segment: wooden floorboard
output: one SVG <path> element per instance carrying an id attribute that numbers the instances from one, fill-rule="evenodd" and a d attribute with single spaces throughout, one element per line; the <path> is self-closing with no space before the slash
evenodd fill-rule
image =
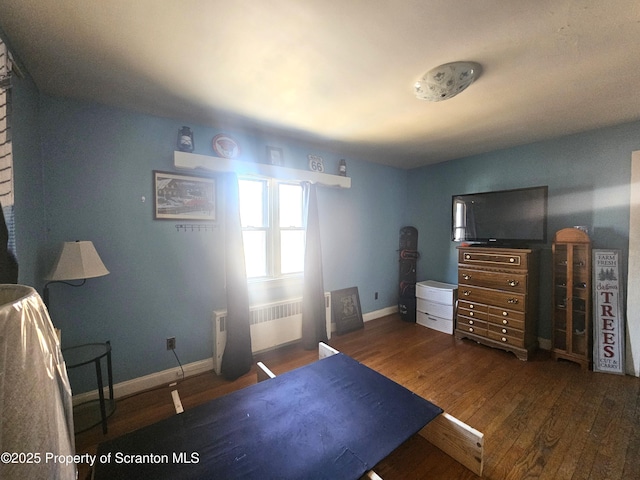
<path id="1" fill-rule="evenodd" d="M 527 362 L 520 361 L 514 355 L 402 321 L 397 314 L 365 323 L 364 329 L 333 337 L 329 344 L 426 398 L 485 435 L 485 478 L 498 480 L 511 479 L 623 479 L 640 478 L 640 378 L 582 371 L 578 365 L 564 361 L 552 361 L 547 352 L 539 351 Z M 178 389 L 184 408 L 188 409 L 256 382 L 255 366 L 250 373 L 233 382 L 226 381 L 211 372 L 185 379 L 173 387 L 166 386 L 118 400 L 117 410 L 109 420 L 109 433 L 104 436 L 99 426 L 76 436 L 77 453 L 95 453 L 99 442 L 117 437 L 175 414 L 170 390 Z M 472 479 L 479 478 L 418 436 L 413 437 L 374 469 L 384 479 Z M 255 356 L 255 361 L 262 361 L 277 375 L 315 361 L 318 352 L 303 350 L 300 345 L 292 345 Z M 86 478 L 89 468 L 81 464 L 79 478 Z"/>
<path id="2" fill-rule="evenodd" d="M 625 453 L 625 463 L 623 471 L 623 478 L 632 478 L 632 473 L 640 471 L 640 431 L 637 427 L 640 422 L 640 396 L 636 394 L 635 402 L 631 401 L 633 410 L 631 413 L 629 427 L 630 433 L 630 437 L 627 449 Z"/>

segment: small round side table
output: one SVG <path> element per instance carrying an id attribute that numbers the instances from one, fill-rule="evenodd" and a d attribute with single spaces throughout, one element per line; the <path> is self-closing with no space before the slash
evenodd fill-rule
<path id="1" fill-rule="evenodd" d="M 68 370 L 93 363 L 95 367 L 99 399 L 84 402 L 74 407 L 74 433 L 79 433 L 87 430 L 101 423 L 103 434 L 107 434 L 107 418 L 115 412 L 115 402 L 113 392 L 113 384 L 110 341 L 103 343 L 90 343 L 67 348 L 61 350 Z M 108 399 L 105 398 L 101 361 L 106 357 L 107 364 L 109 395 Z"/>

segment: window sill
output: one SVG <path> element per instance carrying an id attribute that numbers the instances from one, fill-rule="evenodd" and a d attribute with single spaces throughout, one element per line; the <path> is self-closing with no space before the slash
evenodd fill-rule
<path id="1" fill-rule="evenodd" d="M 303 278 L 303 274 L 292 275 L 274 278 L 257 278 L 248 280 L 248 290 L 251 304 L 259 304 L 272 302 L 278 300 L 293 298 L 302 296 Z"/>

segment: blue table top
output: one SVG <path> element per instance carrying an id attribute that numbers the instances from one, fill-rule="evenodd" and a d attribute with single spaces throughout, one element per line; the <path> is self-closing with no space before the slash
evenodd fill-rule
<path id="1" fill-rule="evenodd" d="M 443 411 L 438 407 L 382 375 L 343 354 L 338 354 L 224 396 L 175 416 L 100 445 L 95 470 L 95 479 L 145 478 L 190 479 L 202 478 L 217 479 L 357 479 Z"/>

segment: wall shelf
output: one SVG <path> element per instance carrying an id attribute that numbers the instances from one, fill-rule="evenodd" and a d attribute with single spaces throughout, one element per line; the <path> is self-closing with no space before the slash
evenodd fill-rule
<path id="1" fill-rule="evenodd" d="M 174 168 L 194 170 L 200 169 L 215 172 L 234 172 L 240 175 L 275 178 L 281 180 L 305 181 L 325 186 L 344 188 L 351 188 L 351 178 L 348 177 L 286 167 L 204 155 L 178 151 L 174 151 Z"/>

